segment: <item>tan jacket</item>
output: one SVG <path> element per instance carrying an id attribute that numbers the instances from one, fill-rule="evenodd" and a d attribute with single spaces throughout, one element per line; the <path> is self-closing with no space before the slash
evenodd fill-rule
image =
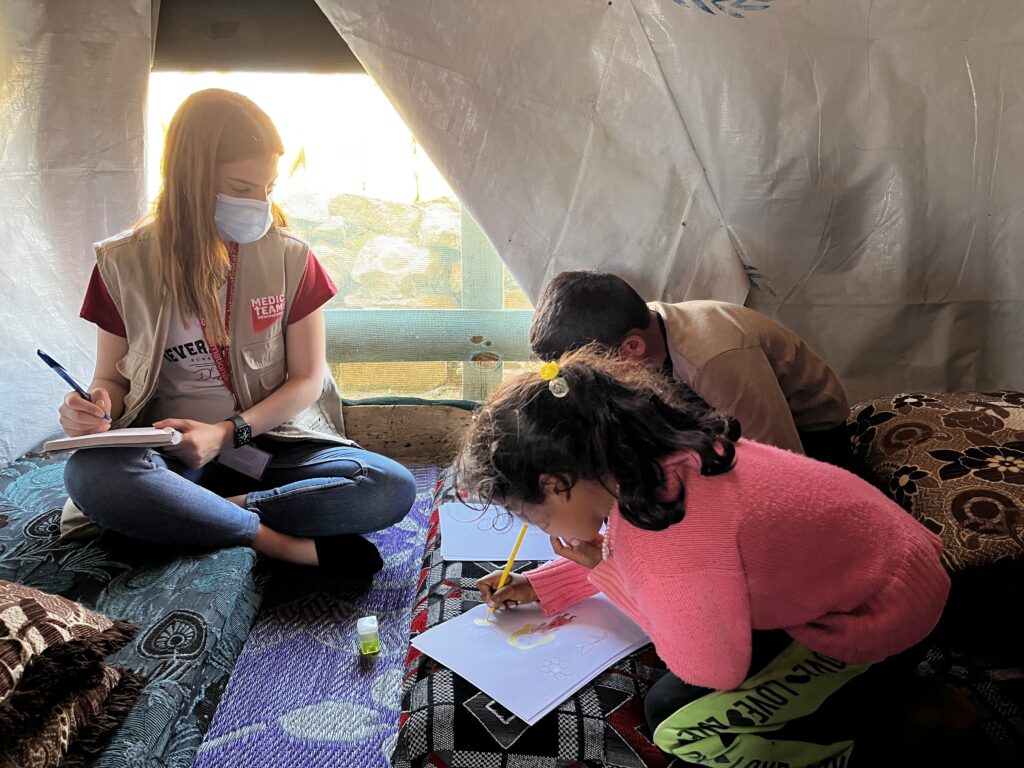
<path id="1" fill-rule="evenodd" d="M 676 377 L 686 383 L 711 406 L 740 420 L 744 437 L 802 454 L 803 449 L 798 433 L 826 430 L 844 424 L 849 410 L 845 392 L 834 372 L 802 339 L 757 311 L 738 305 L 714 301 L 688 301 L 674 304 L 652 302 L 647 305 L 664 319 L 669 353 Z"/>
<path id="2" fill-rule="evenodd" d="M 286 381 L 286 335 L 287 314 L 306 269 L 309 246 L 290 232 L 274 227 L 262 239 L 239 248 L 229 333 L 232 382 L 241 410 L 247 410 L 270 395 Z M 172 298 L 163 285 L 159 267 L 157 236 L 151 224 L 119 234 L 96 245 L 98 268 L 105 285 L 123 321 L 127 335 L 128 351 L 116 367 L 129 383 L 122 414 L 111 428 L 129 427 L 150 400 L 156 390 L 172 312 Z M 325 362 L 323 390 L 318 401 L 291 419 L 265 434 L 279 440 L 313 440 L 354 446 L 354 442 L 345 438 L 341 396 Z M 286 312 L 272 324 L 254 333 L 252 301 L 284 294 Z M 62 534 L 69 535 L 85 518 L 69 503 L 62 518 Z"/>

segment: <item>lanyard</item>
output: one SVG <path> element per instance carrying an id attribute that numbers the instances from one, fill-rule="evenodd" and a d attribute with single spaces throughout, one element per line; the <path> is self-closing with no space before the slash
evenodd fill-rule
<path id="1" fill-rule="evenodd" d="M 205 319 L 200 318 L 199 322 L 206 343 L 222 381 L 233 398 L 235 410 L 239 411 L 237 397 L 234 390 L 232 376 L 232 368 L 229 353 L 229 346 L 222 346 L 211 343 L 207 330 Z M 230 337 L 230 324 L 232 308 L 234 282 L 236 272 L 239 246 L 236 242 L 231 242 L 229 250 L 230 260 L 230 267 L 228 276 L 225 303 L 225 329 Z"/>

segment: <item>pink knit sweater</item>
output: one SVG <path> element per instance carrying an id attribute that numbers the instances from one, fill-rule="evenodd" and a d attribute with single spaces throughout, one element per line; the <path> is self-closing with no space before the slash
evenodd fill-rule
<path id="1" fill-rule="evenodd" d="M 848 663 L 873 663 L 906 649 L 925 638 L 939 618 L 949 591 L 949 579 L 940 561 L 941 541 L 875 488 L 846 471 L 770 446 L 740 439 L 735 467 L 723 475 L 701 476 L 693 454 L 680 453 L 664 461 L 666 493 L 675 497 L 681 480 L 686 488 L 684 521 L 661 531 L 642 530 L 625 521 L 614 506 L 608 522 L 609 556 L 591 570 L 561 558 L 527 574 L 545 613 L 551 614 L 597 592 L 602 591 L 646 631 L 670 670 L 690 684 L 724 690 L 736 688 L 747 676 L 751 658 L 751 630 L 780 628 L 806 647 Z"/>

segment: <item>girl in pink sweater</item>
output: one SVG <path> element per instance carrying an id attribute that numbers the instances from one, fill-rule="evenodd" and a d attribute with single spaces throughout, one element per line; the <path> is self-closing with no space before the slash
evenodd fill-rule
<path id="1" fill-rule="evenodd" d="M 791 765 L 842 764 L 852 751 L 852 742 L 821 745 L 771 740 L 759 736 L 815 710 L 825 697 L 872 664 L 912 647 L 926 637 L 940 618 L 950 583 L 940 561 L 941 541 L 874 487 L 843 470 L 776 448 L 738 438 L 734 421 L 683 402 L 670 382 L 644 368 L 585 349 L 542 367 L 542 375 L 526 374 L 503 385 L 477 413 L 456 465 L 457 486 L 485 501 L 503 504 L 518 518 L 547 532 L 560 559 L 511 580 L 497 591 L 498 571 L 477 584 L 488 604 L 503 610 L 537 600 L 546 614 L 557 613 L 584 598 L 602 591 L 646 631 L 670 671 L 650 691 L 645 705 L 657 745 L 690 761 L 745 766 L 749 760 L 785 760 Z"/>

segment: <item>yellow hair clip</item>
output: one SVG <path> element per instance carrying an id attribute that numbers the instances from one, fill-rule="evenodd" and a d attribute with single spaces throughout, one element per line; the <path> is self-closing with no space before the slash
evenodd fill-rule
<path id="1" fill-rule="evenodd" d="M 553 360 L 542 365 L 540 369 L 540 375 L 542 379 L 548 382 L 548 389 L 556 398 L 564 398 L 569 392 L 569 387 L 565 379 L 560 376 L 560 367 L 558 363 Z"/>

